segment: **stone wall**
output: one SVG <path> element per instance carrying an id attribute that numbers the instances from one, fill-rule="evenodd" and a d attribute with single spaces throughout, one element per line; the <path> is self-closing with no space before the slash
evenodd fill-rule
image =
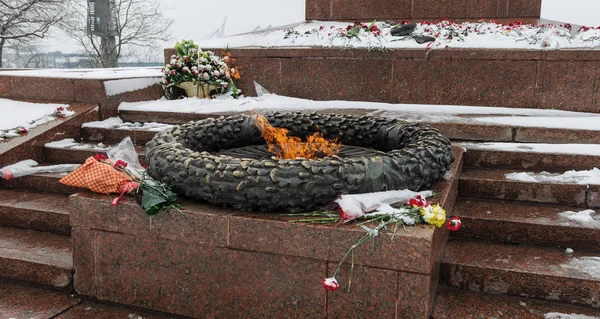
<path id="1" fill-rule="evenodd" d="M 171 213 L 157 217 L 150 222 L 141 208 L 132 200 L 124 201 L 116 207 L 111 206 L 111 197 L 89 193 L 80 193 L 71 197 L 75 274 L 74 286 L 77 293 L 109 301 L 193 317 L 220 318 L 372 318 L 428 318 L 436 291 L 439 267 L 447 237 L 446 229 L 427 226 L 410 227 L 408 232 L 398 231 L 393 241 L 387 233 L 357 250 L 350 293 L 346 289 L 350 266 L 346 264 L 342 270 L 341 288 L 335 292 L 326 292 L 319 281 L 331 275 L 339 261 L 351 245 L 364 235 L 364 230 L 352 225 L 335 227 L 288 223 L 289 218 L 274 214 L 261 214 L 238 212 L 183 200 L 184 213 Z M 446 178 L 435 186 L 436 198 L 450 214 L 456 198 L 458 176 L 462 167 L 462 150 L 454 148 L 456 160 Z"/>
<path id="2" fill-rule="evenodd" d="M 539 18 L 541 11 L 541 0 L 365 0 L 361 1 L 351 0 L 306 0 L 306 20 L 355 20 L 374 19 L 383 20 L 390 19 L 394 20 L 427 19 L 478 19 L 483 18 L 487 19 L 510 18 Z"/>
<path id="3" fill-rule="evenodd" d="M 288 96 L 319 100 L 344 100 L 404 103 L 511 107 L 550 109 L 590 112 L 600 112 L 600 62 L 600 51 L 580 50 L 549 50 L 451 49 L 429 51 L 420 49 L 410 49 L 382 52 L 363 49 L 341 49 L 319 48 L 295 49 L 233 49 L 229 51 L 236 60 L 236 65 L 240 66 L 242 78 L 238 85 L 245 95 L 255 95 L 253 81 L 258 82 L 270 92 Z M 174 51 L 166 48 L 165 57 L 169 58 Z"/>
<path id="4" fill-rule="evenodd" d="M 42 102 L 46 101 L 51 102 L 97 104 L 100 108 L 100 113 L 102 120 L 117 115 L 117 109 L 121 102 L 133 102 L 158 99 L 163 95 L 162 87 L 158 84 L 142 89 L 118 94 L 111 96 L 107 95 L 104 85 L 104 82 L 117 79 L 88 79 L 33 77 L 20 76 L 0 75 L 0 98 L 23 100 L 34 100 L 37 102 Z"/>

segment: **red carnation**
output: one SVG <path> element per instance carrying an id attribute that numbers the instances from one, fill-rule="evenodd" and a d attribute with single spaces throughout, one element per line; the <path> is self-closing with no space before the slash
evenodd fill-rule
<path id="1" fill-rule="evenodd" d="M 114 165 L 114 167 L 118 169 L 121 168 L 126 168 L 128 164 L 122 160 L 117 160 Z"/>
<path id="2" fill-rule="evenodd" d="M 107 160 L 107 156 L 105 154 L 101 154 L 101 153 L 96 155 L 95 154 L 94 159 L 98 161 L 102 161 Z"/>
<path id="3" fill-rule="evenodd" d="M 378 29 L 377 25 L 373 25 L 370 30 L 373 31 L 373 32 L 378 30 Z"/>
<path id="4" fill-rule="evenodd" d="M 418 195 L 414 198 L 411 198 L 407 203 L 407 205 L 415 207 L 425 207 L 429 206 L 429 204 L 422 195 Z"/>
<path id="5" fill-rule="evenodd" d="M 457 231 L 461 228 L 462 224 L 461 220 L 458 217 L 454 216 L 447 220 L 446 224 L 446 228 L 451 231 Z"/>
<path id="6" fill-rule="evenodd" d="M 21 126 L 16 129 L 18 133 L 19 133 L 23 134 L 28 132 L 28 130 L 23 126 Z"/>
<path id="7" fill-rule="evenodd" d="M 330 291 L 334 291 L 338 289 L 339 288 L 339 284 L 335 278 L 333 277 L 329 277 L 331 278 L 326 278 L 322 280 L 322 284 L 325 289 Z"/>

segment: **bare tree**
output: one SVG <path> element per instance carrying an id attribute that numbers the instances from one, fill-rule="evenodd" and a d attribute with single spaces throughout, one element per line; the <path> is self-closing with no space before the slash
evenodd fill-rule
<path id="1" fill-rule="evenodd" d="M 64 19 L 67 13 L 64 9 L 69 4 L 70 0 L 0 0 L 0 67 L 2 67 L 2 55 L 5 45 L 10 42 L 16 42 L 27 43 L 37 38 L 44 38 L 50 29 Z"/>
<path id="2" fill-rule="evenodd" d="M 68 34 L 77 41 L 89 56 L 92 63 L 95 67 L 118 67 L 118 62 L 126 50 L 132 50 L 136 48 L 158 48 L 160 42 L 171 37 L 169 30 L 173 22 L 165 16 L 166 8 L 162 6 L 160 0 L 109 0 L 103 0 L 111 4 L 110 13 L 111 20 L 106 23 L 112 24 L 106 28 L 111 31 L 103 37 L 92 30 L 88 24 L 88 11 L 80 9 L 95 0 L 77 0 L 82 6 L 76 6 L 70 15 L 71 19 L 63 25 Z"/>

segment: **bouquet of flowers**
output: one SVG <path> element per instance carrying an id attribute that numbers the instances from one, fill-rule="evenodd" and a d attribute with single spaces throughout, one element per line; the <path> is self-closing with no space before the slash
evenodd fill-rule
<path id="1" fill-rule="evenodd" d="M 108 156 L 104 154 L 98 154 L 87 159 L 84 164 L 60 180 L 60 183 L 71 186 L 85 188 L 97 193 L 106 194 L 121 194 L 112 200 L 112 205 L 117 206 L 119 202 L 126 193 L 132 194 L 138 201 L 149 216 L 153 216 L 162 211 L 173 209 L 179 211 L 180 207 L 176 202 L 177 196 L 168 186 L 151 178 L 139 163 L 135 149 L 130 138 L 126 137 L 123 141 L 109 151 Z"/>
<path id="2" fill-rule="evenodd" d="M 445 210 L 437 204 L 433 205 L 426 200 L 425 196 L 432 195 L 429 191 L 418 193 L 405 190 L 353 195 L 343 195 L 335 201 L 338 207 L 338 212 L 330 211 L 287 215 L 290 216 L 303 216 L 303 219 L 293 220 L 289 222 L 297 222 L 323 224 L 339 224 L 357 220 L 357 224 L 367 232 L 357 243 L 350 247 L 334 271 L 333 276 L 322 280 L 323 287 L 328 290 L 335 291 L 340 287 L 336 278 L 339 274 L 341 266 L 348 257 L 352 257 L 352 266 L 354 266 L 354 250 L 363 244 L 373 239 L 383 232 L 388 231 L 394 234 L 401 227 L 406 230 L 405 226 L 410 226 L 418 224 L 427 224 L 439 227 L 446 225 L 447 230 L 456 231 L 462 226 L 459 217 L 452 217 L 447 220 Z M 348 280 L 348 290 L 352 281 Z"/>
<path id="3" fill-rule="evenodd" d="M 184 40 L 175 44 L 176 55 L 172 55 L 170 62 L 162 69 L 163 73 L 163 85 L 167 88 L 175 86 L 185 89 L 188 97 L 196 96 L 204 98 L 211 97 L 213 93 L 220 94 L 229 94 L 234 97 L 238 97 L 242 93 L 234 84 L 233 79 L 239 79 L 240 75 L 236 68 L 231 66 L 231 58 L 228 56 L 220 57 L 209 51 L 203 51 L 191 41 Z"/>

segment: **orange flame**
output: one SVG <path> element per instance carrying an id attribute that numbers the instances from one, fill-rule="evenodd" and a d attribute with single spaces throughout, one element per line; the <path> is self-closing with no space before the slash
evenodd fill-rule
<path id="1" fill-rule="evenodd" d="M 287 129 L 273 127 L 263 115 L 252 110 L 256 125 L 261 130 L 263 138 L 267 141 L 269 151 L 281 159 L 292 159 L 299 158 L 316 159 L 320 156 L 331 156 L 337 154 L 341 148 L 341 144 L 338 139 L 328 140 L 324 138 L 322 133 L 317 132 L 312 135 L 307 137 L 305 143 L 298 137 L 288 136 L 289 132 Z"/>

